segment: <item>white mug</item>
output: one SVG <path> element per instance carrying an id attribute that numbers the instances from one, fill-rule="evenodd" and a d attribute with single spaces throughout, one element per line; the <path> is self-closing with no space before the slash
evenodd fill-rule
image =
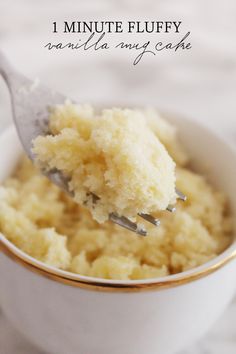
<path id="1" fill-rule="evenodd" d="M 236 241 L 225 251 L 221 255 L 201 266 L 182 273 L 161 278 L 133 281 L 119 281 L 91 278 L 53 268 L 34 259 L 18 249 L 0 233 L 0 306 L 13 325 L 37 346 L 52 354 L 172 354 L 182 349 L 203 335 L 220 315 L 233 297 L 236 287 Z M 199 172 L 206 174 L 213 184 L 225 192 L 230 199 L 232 214 L 236 214 L 235 178 L 236 174 L 236 150 L 229 143 L 216 136 L 206 128 L 191 121 L 176 117 L 171 119 L 179 130 L 180 137 Z M 0 135 L 0 182 L 10 175 L 23 151 L 13 126 Z"/>

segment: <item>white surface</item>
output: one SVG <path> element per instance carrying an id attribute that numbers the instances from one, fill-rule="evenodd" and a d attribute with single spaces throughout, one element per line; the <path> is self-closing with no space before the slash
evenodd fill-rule
<path id="1" fill-rule="evenodd" d="M 0 2 L 0 45 L 11 58 L 12 62 L 30 77 L 38 77 L 50 85 L 82 101 L 93 102 L 110 102 L 114 101 L 156 105 L 168 110 L 179 112 L 210 125 L 235 143 L 236 139 L 236 59 L 235 32 L 236 2 L 232 0 L 217 2 L 213 0 L 183 0 L 175 1 L 171 0 L 119 1 L 104 0 L 68 1 L 43 0 L 39 2 L 33 2 L 29 0 L 9 0 Z M 133 69 L 130 55 L 123 56 L 84 55 L 67 53 L 51 55 L 42 48 L 43 43 L 50 40 L 50 22 L 57 20 L 63 20 L 72 18 L 80 20 L 106 18 L 155 19 L 170 18 L 183 20 L 186 30 L 191 29 L 193 48 L 189 55 L 167 55 L 145 60 Z M 234 302 L 221 319 L 205 338 L 183 354 L 232 354 L 236 352 L 236 302 Z M 0 314 L 0 354 L 39 354 L 21 336 L 17 334 Z M 11 117 L 8 94 L 2 82 L 0 82 L 0 129 L 9 123 Z"/>

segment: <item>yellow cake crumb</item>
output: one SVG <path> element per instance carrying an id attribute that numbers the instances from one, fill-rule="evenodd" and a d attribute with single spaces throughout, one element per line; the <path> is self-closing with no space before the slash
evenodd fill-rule
<path id="1" fill-rule="evenodd" d="M 42 136 L 35 139 L 33 151 L 40 166 L 49 170 L 55 168 L 62 172 L 65 177 L 70 180 L 69 185 L 70 190 L 74 195 L 75 200 L 81 205 L 86 205 L 96 220 L 101 223 L 109 219 L 109 213 L 114 213 L 135 219 L 138 213 L 144 213 L 151 214 L 157 211 L 166 209 L 169 204 L 173 204 L 176 200 L 175 185 L 175 164 L 164 146 L 150 128 L 144 113 L 137 110 L 113 108 L 104 110 L 100 114 L 95 114 L 90 106 L 76 106 L 70 103 L 64 105 L 58 106 L 53 110 L 49 120 L 49 129 L 52 135 Z M 98 197 L 94 203 L 94 195 Z"/>

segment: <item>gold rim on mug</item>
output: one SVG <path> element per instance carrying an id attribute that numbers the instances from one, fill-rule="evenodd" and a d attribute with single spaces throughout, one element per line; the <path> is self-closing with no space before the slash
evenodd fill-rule
<path id="1" fill-rule="evenodd" d="M 236 251 L 235 242 L 227 249 L 213 260 L 191 270 L 161 278 L 157 278 L 142 280 L 118 281 L 88 277 L 51 267 L 29 256 L 15 246 L 0 233 L 0 251 L 1 251 L 12 260 L 24 267 L 34 272 L 51 280 L 64 284 L 91 290 L 115 292 L 132 292 L 146 290 L 156 290 L 174 287 L 188 283 L 206 276 L 216 271 L 228 263 L 236 257 Z"/>

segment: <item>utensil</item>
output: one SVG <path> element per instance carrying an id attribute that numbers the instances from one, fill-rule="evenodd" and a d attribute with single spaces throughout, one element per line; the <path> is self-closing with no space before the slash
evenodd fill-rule
<path id="1" fill-rule="evenodd" d="M 49 107 L 59 104 L 63 104 L 67 98 L 62 94 L 48 88 L 36 80 L 33 81 L 16 71 L 9 63 L 2 52 L 0 50 L 0 73 L 4 79 L 10 91 L 14 122 L 21 142 L 28 157 L 34 162 L 34 155 L 32 152 L 32 141 L 40 135 L 43 136 L 49 133 L 48 128 Z M 110 213 L 109 218 L 111 221 L 121 226 L 142 236 L 146 236 L 147 232 L 143 225 L 133 222 L 124 216 L 119 216 L 115 213 Z M 52 169 L 48 171 L 42 171 L 52 182 L 71 195 L 68 185 L 68 181 L 58 169 Z M 140 213 L 139 216 L 157 227 L 160 223 L 160 220 L 148 214 Z M 180 191 L 176 190 L 176 193 L 179 199 L 185 201 L 186 198 Z M 166 209 L 171 212 L 175 212 L 175 207 L 170 205 Z M 99 199 L 99 196 L 93 195 L 94 202 Z"/>

